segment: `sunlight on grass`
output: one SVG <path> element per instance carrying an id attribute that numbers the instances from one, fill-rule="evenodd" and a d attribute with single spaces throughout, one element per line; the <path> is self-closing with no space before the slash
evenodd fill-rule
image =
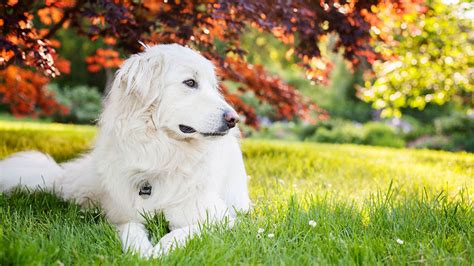
<path id="1" fill-rule="evenodd" d="M 85 151 L 90 148 L 93 139 L 96 133 L 96 128 L 91 126 L 71 125 L 48 123 L 0 121 L 0 159 L 15 152 L 27 150 L 38 150 L 52 155 L 56 160 L 61 161 L 70 159 Z"/>
<path id="2" fill-rule="evenodd" d="M 251 191 L 254 199 L 282 197 L 287 198 L 294 193 L 302 195 L 327 195 L 335 196 L 340 199 L 362 201 L 372 194 L 378 191 L 385 191 L 391 182 L 399 195 L 415 194 L 419 195 L 425 190 L 431 194 L 435 194 L 441 191 L 445 191 L 451 196 L 456 195 L 461 189 L 465 189 L 468 193 L 473 194 L 474 160 L 474 155 L 466 153 L 451 153 L 445 152 L 386 148 L 350 145 L 319 144 L 309 143 L 287 143 L 276 141 L 246 140 L 243 144 L 243 148 L 247 167 L 251 180 Z"/>

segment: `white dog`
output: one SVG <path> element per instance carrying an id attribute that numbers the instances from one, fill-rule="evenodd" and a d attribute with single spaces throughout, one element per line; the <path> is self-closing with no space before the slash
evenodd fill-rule
<path id="1" fill-rule="evenodd" d="M 234 109 L 225 102 L 219 91 L 213 64 L 202 56 L 190 49 L 175 44 L 146 47 L 145 51 L 127 59 L 117 73 L 99 122 L 99 132 L 92 152 L 78 159 L 59 165 L 47 155 L 37 152 L 23 152 L 15 154 L 0 162 L 0 191 L 8 191 L 20 185 L 33 189 L 40 188 L 57 192 L 63 198 L 84 205 L 93 202 L 99 203 L 109 221 L 117 226 L 124 251 L 130 250 L 145 257 L 165 255 L 170 249 L 184 245 L 189 238 L 198 233 L 202 224 L 206 222 L 217 222 L 234 218 L 236 211 L 247 211 L 251 204 L 248 196 L 247 179 L 239 144 L 240 133 L 235 126 L 239 118 Z M 153 247 L 149 240 L 144 225 L 143 213 L 163 212 L 171 230 Z"/>

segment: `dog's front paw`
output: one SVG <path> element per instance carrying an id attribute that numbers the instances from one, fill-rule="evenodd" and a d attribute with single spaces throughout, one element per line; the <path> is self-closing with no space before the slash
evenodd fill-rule
<path id="1" fill-rule="evenodd" d="M 149 251 L 148 258 L 158 259 L 164 256 L 168 253 L 171 248 L 171 246 L 167 247 L 162 246 L 162 245 L 163 244 L 159 243 L 156 245 Z"/>
<path id="2" fill-rule="evenodd" d="M 168 254 L 171 250 L 178 246 L 180 246 L 180 240 L 178 236 L 177 238 L 177 232 L 171 232 L 162 237 L 158 243 L 151 249 L 151 257 L 155 258 L 159 258 L 164 256 Z"/>

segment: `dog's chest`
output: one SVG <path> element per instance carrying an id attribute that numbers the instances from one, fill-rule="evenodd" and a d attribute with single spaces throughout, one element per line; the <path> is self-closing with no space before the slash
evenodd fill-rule
<path id="1" fill-rule="evenodd" d="M 161 211 L 167 208 L 178 204 L 201 191 L 207 180 L 203 175 L 202 168 L 195 171 L 194 175 L 186 175 L 182 173 L 163 174 L 159 176 L 155 176 L 148 178 L 144 178 L 137 184 L 131 186 L 133 198 L 133 208 L 139 212 L 150 212 Z"/>

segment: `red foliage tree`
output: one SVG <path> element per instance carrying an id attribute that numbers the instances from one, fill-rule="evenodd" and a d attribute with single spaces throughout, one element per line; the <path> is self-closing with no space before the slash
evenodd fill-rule
<path id="1" fill-rule="evenodd" d="M 2 96 L 0 99 L 0 103 L 10 104 L 11 108 L 11 112 L 15 115 L 31 114 L 35 115 L 38 113 L 46 115 L 50 115 L 56 112 L 67 114 L 68 110 L 56 102 L 53 95 L 46 89 L 46 85 L 49 79 L 43 75 L 30 70 L 21 69 L 15 66 L 11 66 L 2 71 L 2 75 L 0 77 L 0 95 Z M 41 110 L 39 113 L 37 109 Z"/>
<path id="2" fill-rule="evenodd" d="M 240 100 L 239 95 L 242 91 L 252 90 L 259 99 L 274 106 L 278 113 L 277 117 L 290 119 L 297 116 L 310 120 L 311 112 L 318 109 L 292 87 L 286 84 L 278 77 L 269 75 L 262 66 L 246 64 L 243 56 L 246 52 L 241 49 L 239 38 L 248 25 L 271 33 L 285 43 L 291 45 L 299 59 L 299 63 L 306 69 L 308 77 L 320 81 L 326 78 L 329 67 L 322 58 L 317 43 L 328 34 L 335 34 L 339 37 L 334 49 L 341 49 L 345 58 L 353 64 L 358 64 L 362 61 L 371 62 L 381 57 L 370 47 L 376 37 L 370 33 L 371 27 L 377 27 L 381 22 L 376 13 L 381 9 L 390 9 L 394 15 L 400 14 L 422 0 L 399 0 L 391 1 L 362 0 L 354 1 L 332 0 L 309 1 L 305 0 L 281 1 L 262 0 L 258 1 L 242 0 L 233 1 L 217 0 L 204 1 L 200 0 L 130 1 L 104 0 L 77 1 L 73 0 L 63 1 L 49 0 L 43 1 L 9 1 L 0 10 L 0 27 L 2 31 L 0 38 L 0 64 L 4 67 L 13 64 L 21 64 L 43 70 L 46 75 L 53 76 L 60 73 L 53 59 L 54 49 L 51 40 L 57 31 L 65 25 L 94 40 L 98 38 L 113 40 L 110 44 L 127 52 L 134 53 L 142 50 L 138 40 L 152 44 L 173 42 L 193 46 L 216 63 L 223 78 L 241 83 L 238 93 L 232 93 L 223 87 L 227 97 L 245 114 L 247 123 L 255 125 L 257 121 L 254 111 Z M 90 71 L 96 71 L 102 67 L 113 67 L 119 63 L 118 57 L 107 50 L 103 50 L 88 58 Z M 33 20 L 39 16 L 42 26 L 33 25 Z M 225 49 L 217 49 L 216 43 L 220 44 Z"/>

